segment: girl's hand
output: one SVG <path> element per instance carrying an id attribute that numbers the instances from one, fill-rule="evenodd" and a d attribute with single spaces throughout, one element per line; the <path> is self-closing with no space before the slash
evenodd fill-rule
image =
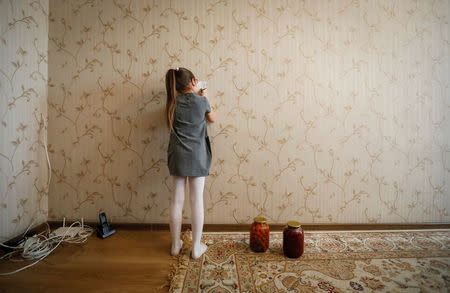
<path id="1" fill-rule="evenodd" d="M 200 89 L 199 94 L 200 95 L 206 97 L 207 97 L 207 90 L 205 89 Z"/>

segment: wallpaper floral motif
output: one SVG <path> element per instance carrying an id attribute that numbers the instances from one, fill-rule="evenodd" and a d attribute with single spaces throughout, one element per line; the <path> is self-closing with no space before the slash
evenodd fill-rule
<path id="1" fill-rule="evenodd" d="M 168 69 L 183 66 L 191 69 L 199 79 L 208 81 L 209 102 L 216 109 L 217 122 L 208 126 L 212 143 L 213 163 L 205 188 L 205 223 L 250 223 L 254 216 L 266 216 L 271 223 L 283 223 L 292 219 L 305 223 L 409 223 L 450 222 L 450 176 L 449 1 L 435 1 L 325 1 L 211 0 L 181 1 L 90 0 L 86 1 L 50 1 L 49 32 L 49 137 L 53 176 L 49 196 L 49 218 L 97 220 L 99 211 L 105 211 L 112 222 L 138 222 L 167 223 L 169 201 L 172 188 L 167 166 L 167 145 L 169 136 L 164 120 L 165 95 L 164 76 Z M 186 203 L 184 217 L 189 222 L 190 209 Z"/>
<path id="2" fill-rule="evenodd" d="M 49 171 L 44 146 L 47 122 L 47 55 L 48 33 L 48 1 L 12 1 L 0 0 L 0 139 L 0 242 L 22 233 L 30 226 L 36 226 L 47 220 L 48 208 L 48 187 Z"/>

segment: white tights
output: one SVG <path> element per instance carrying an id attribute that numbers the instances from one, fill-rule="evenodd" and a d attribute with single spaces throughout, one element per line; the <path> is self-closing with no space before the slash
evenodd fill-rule
<path id="1" fill-rule="evenodd" d="M 184 203 L 186 179 L 189 178 L 189 189 L 191 212 L 192 245 L 192 250 L 191 254 L 194 259 L 198 258 L 206 251 L 207 247 L 206 245 L 200 242 L 202 234 L 204 219 L 203 194 L 204 185 L 205 181 L 205 177 L 195 177 L 171 176 L 174 184 L 174 190 L 170 210 L 170 228 L 172 239 L 171 255 L 177 255 L 180 251 L 183 243 L 180 237 L 183 207 Z"/>

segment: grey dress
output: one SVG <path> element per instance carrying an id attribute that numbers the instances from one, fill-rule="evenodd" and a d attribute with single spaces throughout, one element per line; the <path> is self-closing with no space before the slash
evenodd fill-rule
<path id="1" fill-rule="evenodd" d="M 174 131 L 170 134 L 170 138 L 167 152 L 169 175 L 184 176 L 208 176 L 210 167 L 212 155 L 207 129 L 205 114 L 211 112 L 211 109 L 208 100 L 204 97 L 194 93 L 188 93 L 177 96 L 176 108 L 174 112 L 174 118 L 173 125 Z"/>

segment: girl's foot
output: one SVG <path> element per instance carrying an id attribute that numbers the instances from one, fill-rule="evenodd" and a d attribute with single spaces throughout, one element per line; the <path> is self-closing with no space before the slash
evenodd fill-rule
<path id="1" fill-rule="evenodd" d="M 207 249 L 207 245 L 200 243 L 200 245 L 194 248 L 194 247 L 192 248 L 191 255 L 193 259 L 197 259 L 205 253 Z"/>
<path id="2" fill-rule="evenodd" d="M 179 242 L 176 242 L 172 243 L 171 254 L 171 255 L 175 255 L 174 256 L 179 254 L 181 250 L 183 243 L 183 242 L 180 238 Z"/>

